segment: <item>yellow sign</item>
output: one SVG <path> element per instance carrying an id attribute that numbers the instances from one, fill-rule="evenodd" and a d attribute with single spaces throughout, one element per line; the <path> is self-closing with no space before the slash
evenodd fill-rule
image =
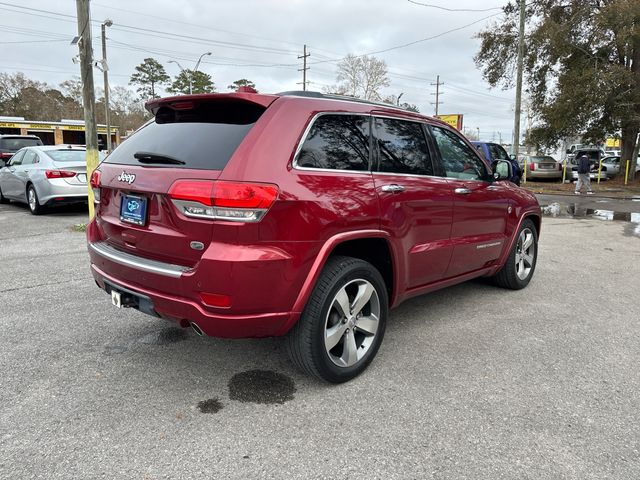
<path id="1" fill-rule="evenodd" d="M 462 131 L 463 121 L 463 114 L 448 114 L 446 115 L 436 115 L 436 117 L 446 123 L 460 131 Z"/>
<path id="2" fill-rule="evenodd" d="M 621 139 L 615 138 L 611 138 L 611 137 L 606 139 L 606 147 L 609 148 L 621 148 Z"/>
<path id="3" fill-rule="evenodd" d="M 21 128 L 21 124 L 15 123 L 0 122 L 0 128 Z"/>

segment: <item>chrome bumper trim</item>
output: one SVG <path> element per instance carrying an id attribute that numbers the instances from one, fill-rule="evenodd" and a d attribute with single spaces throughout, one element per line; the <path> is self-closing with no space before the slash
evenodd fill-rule
<path id="1" fill-rule="evenodd" d="M 118 264 L 146 272 L 158 274 L 175 278 L 179 278 L 182 274 L 191 270 L 190 268 L 178 265 L 166 263 L 139 257 L 129 253 L 123 252 L 103 242 L 98 242 L 94 243 L 88 243 L 88 248 L 101 256 Z"/>

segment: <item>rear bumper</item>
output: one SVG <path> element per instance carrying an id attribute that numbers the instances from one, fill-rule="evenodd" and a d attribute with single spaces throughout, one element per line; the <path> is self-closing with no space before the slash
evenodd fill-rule
<path id="1" fill-rule="evenodd" d="M 152 315 L 156 313 L 159 317 L 181 323 L 190 322 L 195 322 L 205 334 L 209 336 L 225 338 L 240 338 L 278 336 L 286 333 L 286 327 L 300 315 L 292 312 L 275 312 L 247 315 L 232 315 L 209 311 L 204 305 L 187 298 L 156 291 L 135 283 L 122 281 L 107 274 L 92 262 L 91 272 L 98 286 L 105 291 L 109 291 L 113 288 L 138 294 L 148 298 L 151 304 L 140 310 Z"/>
<path id="2" fill-rule="evenodd" d="M 527 171 L 527 179 L 534 179 L 538 178 L 543 179 L 561 179 L 563 174 L 562 170 L 547 170 L 549 171 L 541 170 L 537 170 L 533 171 Z"/>
<path id="3" fill-rule="evenodd" d="M 37 190 L 40 203 L 43 205 L 51 201 L 56 203 L 63 202 L 71 203 L 78 202 L 86 202 L 88 198 L 88 188 L 86 184 L 72 185 L 64 181 L 64 179 L 55 179 L 38 183 Z"/>

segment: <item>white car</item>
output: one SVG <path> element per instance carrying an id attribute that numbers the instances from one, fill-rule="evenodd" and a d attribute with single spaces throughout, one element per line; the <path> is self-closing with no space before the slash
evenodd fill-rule
<path id="1" fill-rule="evenodd" d="M 607 175 L 611 177 L 620 173 L 620 156 L 609 156 L 602 159 L 602 164 L 603 168 L 606 168 Z M 640 158 L 636 165 L 636 173 L 640 172 Z M 626 164 L 623 168 L 622 173 L 624 173 L 626 166 Z"/>

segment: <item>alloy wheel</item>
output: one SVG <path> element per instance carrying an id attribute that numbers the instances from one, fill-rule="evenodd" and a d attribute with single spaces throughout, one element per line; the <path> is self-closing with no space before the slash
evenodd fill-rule
<path id="1" fill-rule="evenodd" d="M 362 279 L 356 279 L 351 281 L 338 290 L 330 305 L 325 322 L 324 335 L 324 342 L 326 351 L 331 361 L 339 367 L 350 367 L 358 363 L 366 354 L 374 343 L 374 339 L 378 331 L 381 308 L 378 293 L 374 287 L 369 281 Z"/>

